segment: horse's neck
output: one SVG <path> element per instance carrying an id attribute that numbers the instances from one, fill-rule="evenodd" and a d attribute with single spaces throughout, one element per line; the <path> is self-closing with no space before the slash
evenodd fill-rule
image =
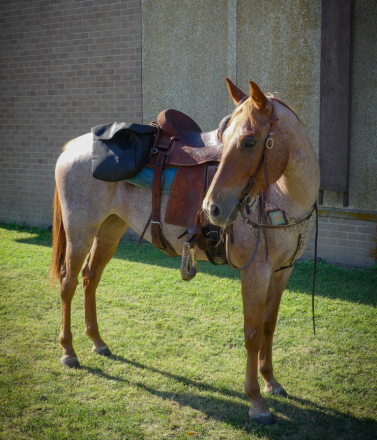
<path id="1" fill-rule="evenodd" d="M 295 124 L 297 128 L 294 130 L 289 143 L 290 147 L 289 158 L 287 166 L 282 175 L 268 190 L 268 200 L 275 206 L 283 210 L 296 218 L 300 218 L 306 215 L 310 210 L 317 198 L 319 187 L 319 165 L 312 146 L 306 132 L 301 124 Z M 293 115 L 285 115 L 285 118 L 296 117 Z"/>

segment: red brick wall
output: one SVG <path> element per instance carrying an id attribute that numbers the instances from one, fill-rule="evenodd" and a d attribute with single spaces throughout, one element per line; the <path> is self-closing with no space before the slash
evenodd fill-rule
<path id="1" fill-rule="evenodd" d="M 1 77 L 0 96 L 0 221 L 19 223 L 23 221 L 30 225 L 51 225 L 51 206 L 54 187 L 54 167 L 63 145 L 69 140 L 89 131 L 92 126 L 111 121 L 142 122 L 141 71 L 141 20 L 140 1 L 113 0 L 80 1 L 76 0 L 2 0 L 0 11 L 0 73 Z"/>

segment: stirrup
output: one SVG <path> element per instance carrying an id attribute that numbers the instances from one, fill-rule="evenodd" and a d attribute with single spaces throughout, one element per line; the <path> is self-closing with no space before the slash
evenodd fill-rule
<path id="1" fill-rule="evenodd" d="M 189 281 L 195 277 L 197 270 L 197 262 L 195 248 L 191 248 L 190 243 L 186 241 L 183 244 L 183 248 L 181 266 L 181 276 L 183 281 Z M 190 264 L 190 259 L 191 261 L 191 267 Z"/>

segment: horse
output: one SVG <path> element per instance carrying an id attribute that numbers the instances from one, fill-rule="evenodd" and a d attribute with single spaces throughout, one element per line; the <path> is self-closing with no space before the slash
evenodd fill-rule
<path id="1" fill-rule="evenodd" d="M 244 333 L 247 356 L 246 376 L 244 389 L 251 402 L 249 417 L 263 424 L 273 423 L 271 412 L 263 401 L 258 381 L 258 368 L 264 380 L 266 393 L 287 396 L 285 389 L 274 377 L 272 362 L 272 344 L 281 296 L 297 259 L 303 252 L 314 229 L 313 209 L 319 189 L 319 165 L 305 128 L 294 111 L 282 101 L 270 95 L 264 95 L 256 84 L 250 81 L 250 94 L 246 95 L 227 79 L 230 96 L 237 106 L 222 134 L 223 148 L 219 168 L 203 201 L 203 210 L 211 223 L 227 228 L 227 255 L 232 266 L 241 269 L 241 281 L 244 317 Z M 52 279 L 59 279 L 62 313 L 59 340 L 63 348 L 61 365 L 65 367 L 79 367 L 79 362 L 73 347 L 71 327 L 71 302 L 78 284 L 78 275 L 82 274 L 85 315 L 85 332 L 93 344 L 92 351 L 100 355 L 111 356 L 110 349 L 100 335 L 97 320 L 95 294 L 104 269 L 114 255 L 121 238 L 129 226 L 151 243 L 150 226 L 143 232 L 151 212 L 152 192 L 125 182 L 105 182 L 93 178 L 91 165 L 92 153 L 92 135 L 88 133 L 67 143 L 57 162 L 55 175 L 56 183 L 54 202 L 53 247 L 51 266 Z M 183 227 L 163 224 L 163 233 L 178 255 L 182 255 Z M 285 229 L 256 227 L 261 221 L 267 225 L 265 206 L 272 208 L 272 213 L 288 219 Z M 164 218 L 169 195 L 162 194 L 160 218 Z M 197 259 L 207 261 L 206 253 L 197 248 Z M 261 231 L 265 239 L 259 240 Z M 257 199 L 257 209 L 252 209 Z M 292 230 L 292 218 L 296 225 Z M 260 198 L 265 205 L 261 208 Z"/>

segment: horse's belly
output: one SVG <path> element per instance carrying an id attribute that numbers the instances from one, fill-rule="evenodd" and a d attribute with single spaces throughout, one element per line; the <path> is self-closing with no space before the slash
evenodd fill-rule
<path id="1" fill-rule="evenodd" d="M 148 190 L 132 185 L 126 182 L 118 182 L 118 189 L 115 202 L 115 213 L 127 222 L 127 224 L 140 235 L 141 235 L 150 217 L 152 209 L 152 192 Z M 169 194 L 162 194 L 161 201 L 161 225 L 164 236 L 174 248 L 178 255 L 182 255 L 183 244 L 186 239 L 186 233 L 182 238 L 178 239 L 187 229 L 184 227 L 167 224 L 164 222 L 165 214 L 169 197 Z M 204 261 L 208 261 L 206 253 L 197 248 L 197 259 Z M 151 230 L 149 225 L 143 237 L 148 241 L 152 242 Z"/>

